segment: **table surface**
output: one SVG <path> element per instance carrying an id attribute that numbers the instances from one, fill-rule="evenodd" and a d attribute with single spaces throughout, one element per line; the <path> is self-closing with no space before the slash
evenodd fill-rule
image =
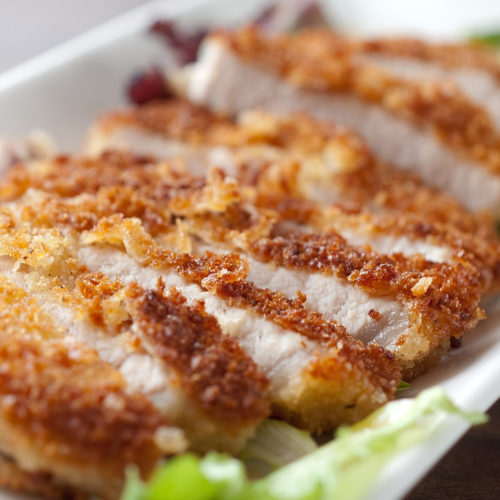
<path id="1" fill-rule="evenodd" d="M 468 499 L 481 500 L 495 500 L 500 498 L 500 400 L 488 412 L 490 419 L 488 423 L 471 429 L 448 453 L 414 489 L 404 500 L 464 500 Z"/>
<path id="2" fill-rule="evenodd" d="M 146 0 L 74 0 L 70 2 L 64 0 L 45 0 L 41 2 L 30 0 L 0 0 L 0 73 L 73 37 L 129 9 L 144 4 Z M 456 444 L 444 458 L 412 491 L 405 500 L 477 499 L 484 500 L 500 498 L 500 400 L 489 412 L 490 420 L 487 424 L 470 430 L 460 442 Z"/>

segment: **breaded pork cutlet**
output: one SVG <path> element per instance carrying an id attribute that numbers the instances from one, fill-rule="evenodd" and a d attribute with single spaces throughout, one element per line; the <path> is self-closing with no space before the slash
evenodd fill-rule
<path id="1" fill-rule="evenodd" d="M 56 227 L 78 241 L 78 259 L 92 271 L 150 288 L 161 278 L 167 287 L 174 286 L 190 300 L 204 299 L 206 311 L 217 318 L 224 332 L 233 336 L 269 378 L 273 404 L 279 414 L 298 414 L 292 419 L 314 429 L 328 427 L 324 413 L 328 408 L 332 422 L 337 419 L 332 408 L 320 407 L 315 414 L 293 394 L 294 385 L 290 370 L 303 373 L 304 367 L 326 366 L 322 359 L 337 359 L 330 354 L 332 346 L 349 350 L 354 358 L 348 364 L 362 368 L 362 356 L 378 356 L 378 364 L 392 366 L 382 351 L 364 351 L 352 336 L 373 347 L 378 344 L 392 351 L 408 378 L 426 368 L 446 350 L 452 337 L 459 337 L 474 326 L 483 315 L 478 305 L 483 292 L 481 276 L 467 260 L 444 263 L 431 262 L 420 256 L 384 256 L 350 245 L 336 231 L 299 233 L 285 229 L 279 212 L 258 207 L 245 189 L 220 175 L 197 177 L 172 172 L 166 162 L 155 163 L 115 152 L 96 159 L 63 158 L 14 168 L 0 186 L 5 208 L 24 214 L 23 220 Z M 385 389 L 370 392 L 384 398 L 389 394 L 395 375 L 377 368 L 377 373 L 384 378 Z M 341 398 L 354 398 L 355 386 L 338 390 L 333 376 L 326 386 Z M 307 398 L 308 404 L 316 405 L 312 382 Z M 325 377 L 327 373 L 307 368 L 308 372 Z M 324 353 L 311 365 L 311 355 Z M 341 418 L 348 418 L 350 412 L 346 409 Z"/>
<path id="2" fill-rule="evenodd" d="M 452 80 L 471 99 L 488 110 L 497 129 L 500 129 L 500 64 L 497 51 L 492 47 L 483 44 L 473 43 L 432 43 L 413 38 L 374 38 L 370 39 L 345 39 L 345 43 L 349 43 L 359 59 L 383 68 L 389 72 L 403 78 L 440 80 Z"/>
<path id="3" fill-rule="evenodd" d="M 153 282 L 147 290 L 136 286 L 125 286 L 116 280 L 111 281 L 98 273 L 91 273 L 79 261 L 74 243 L 56 230 L 37 222 L 35 215 L 31 224 L 23 221 L 29 211 L 20 207 L 12 207 L 12 211 L 4 211 L 0 238 L 0 272 L 40 301 L 42 309 L 75 339 L 95 349 L 101 358 L 118 369 L 126 380 L 128 389 L 143 393 L 167 418 L 185 431 L 190 449 L 202 452 L 210 449 L 237 452 L 253 433 L 255 426 L 269 414 L 269 401 L 266 394 L 268 381 L 245 352 L 230 338 L 223 335 L 215 318 L 206 313 L 201 302 L 186 306 L 183 295 L 174 289 L 163 292 Z M 71 214 L 74 224 L 89 215 L 83 212 Z"/>
<path id="4" fill-rule="evenodd" d="M 153 103 L 127 110 L 112 112 L 101 117 L 90 129 L 84 150 L 87 155 L 96 156 L 107 150 L 117 150 L 169 159 L 183 159 L 191 173 L 205 173 L 207 162 L 220 167 L 239 180 L 245 180 L 240 170 L 247 169 L 247 182 L 254 177 L 261 177 L 266 169 L 271 170 L 266 183 L 275 175 L 280 183 L 285 174 L 273 173 L 268 163 L 282 158 L 297 162 L 293 178 L 288 171 L 284 181 L 293 185 L 294 192 L 328 203 L 339 202 L 354 210 L 364 207 L 376 212 L 404 212 L 422 214 L 433 221 L 452 223 L 467 231 L 475 231 L 484 238 L 493 233 L 491 226 L 461 207 L 453 198 L 426 186 L 416 177 L 393 168 L 375 157 L 359 135 L 331 122 L 317 120 L 304 113 L 286 113 L 280 116 L 260 110 L 241 112 L 233 122 L 205 108 L 181 99 L 172 99 Z"/>
<path id="5" fill-rule="evenodd" d="M 162 449 L 161 436 L 181 430 L 170 427 L 164 418 L 144 396 L 128 390 L 123 376 L 111 366 L 100 359 L 96 352 L 71 338 L 30 295 L 2 276 L 0 280 L 0 315 L 2 327 L 0 342 L 1 373 L 0 380 L 0 452 L 11 460 L 11 468 L 20 467 L 33 479 L 37 474 L 61 485 L 106 498 L 116 497 L 121 489 L 126 466 L 134 462 L 144 474 L 149 474 L 162 453 L 176 452 L 176 447 Z M 18 477 L 15 485 L 13 475 L 0 479 L 5 486 L 22 487 L 23 477 Z"/>
<path id="6" fill-rule="evenodd" d="M 147 395 L 175 423 L 185 429 L 188 440 L 194 441 L 213 422 L 211 440 L 202 443 L 219 449 L 234 449 L 265 414 L 269 402 L 274 413 L 315 432 L 329 431 L 341 423 L 358 420 L 393 397 L 401 375 L 391 353 L 375 345 L 366 346 L 349 335 L 342 326 L 306 309 L 301 298 L 295 300 L 260 287 L 248 279 L 248 262 L 237 254 L 194 253 L 183 233 L 182 213 L 199 212 L 202 220 L 233 203 L 235 186 L 222 182 L 207 186 L 193 178 L 170 176 L 164 165 L 115 154 L 96 160 L 61 157 L 52 161 L 14 167 L 0 184 L 5 221 L 2 253 L 7 261 L 2 271 L 30 293 L 43 297 L 43 305 L 57 321 L 73 324 L 71 334 L 90 344 L 104 357 L 119 368 L 131 386 Z M 243 238 L 270 226 L 266 218 L 247 230 L 248 220 L 235 221 L 234 235 Z M 154 291 L 159 281 L 167 296 L 163 298 Z M 66 272 L 50 265 L 56 262 L 71 266 Z M 200 430 L 192 428 L 201 413 Z M 194 308 L 199 315 L 182 312 Z M 175 307 L 182 309 L 178 318 L 175 314 Z M 165 315 L 175 319 L 171 325 Z"/>
<path id="7" fill-rule="evenodd" d="M 45 267 L 27 259 L 29 268 L 17 269 L 4 257 L 0 271 L 19 286 L 42 301 L 42 308 L 75 339 L 95 349 L 101 358 L 116 367 L 126 380 L 128 388 L 143 394 L 172 422 L 180 426 L 189 438 L 184 440 L 191 449 L 201 452 L 211 449 L 236 452 L 244 445 L 247 438 L 252 435 L 255 427 L 269 412 L 269 403 L 266 394 L 268 381 L 247 355 L 230 339 L 222 335 L 215 319 L 205 313 L 201 304 L 187 307 L 181 294 L 172 289 L 166 296 L 160 291 L 121 286 L 96 273 L 87 272 L 82 265 L 68 271 L 71 275 L 64 279 L 60 273 L 55 277 L 57 266 Z M 63 258 L 75 259 L 67 252 L 63 241 L 56 241 L 53 231 L 33 231 L 23 230 L 9 235 L 16 239 L 22 232 L 22 243 L 27 243 L 34 252 L 39 252 L 39 238 L 50 242 L 51 248 L 45 247 L 43 258 L 56 262 Z M 4 244 L 2 253 L 15 256 L 15 249 Z M 196 368 L 192 363 L 192 358 L 199 358 Z"/>
<path id="8" fill-rule="evenodd" d="M 481 270 L 486 288 L 496 289 L 500 280 L 500 245 L 491 219 L 467 211 L 450 196 L 423 185 L 413 176 L 385 165 L 373 156 L 357 135 L 331 123 L 315 120 L 304 114 L 277 116 L 260 111 L 244 112 L 233 122 L 186 101 L 170 100 L 105 115 L 91 128 L 85 150 L 93 156 L 112 149 L 142 154 L 151 154 L 178 164 L 178 168 L 197 174 L 206 175 L 210 166 L 216 165 L 239 182 L 254 187 L 257 193 L 256 201 L 260 206 L 275 208 L 301 232 L 333 229 L 353 245 L 369 245 L 377 252 L 387 254 L 400 252 L 408 256 L 420 253 L 428 260 L 438 262 L 469 259 Z"/>
<path id="9" fill-rule="evenodd" d="M 176 78 L 189 98 L 220 112 L 234 114 L 247 109 L 262 107 L 276 112 L 305 111 L 315 116 L 357 129 L 375 154 L 399 168 L 416 172 L 426 183 L 449 192 L 473 211 L 492 210 L 497 216 L 500 212 L 500 135 L 486 110 L 471 100 L 451 81 L 415 81 L 396 76 L 376 65 L 360 60 L 347 43 L 327 30 L 305 30 L 294 35 L 284 35 L 268 38 L 254 28 L 231 32 L 216 32 L 205 40 L 198 61 Z"/>

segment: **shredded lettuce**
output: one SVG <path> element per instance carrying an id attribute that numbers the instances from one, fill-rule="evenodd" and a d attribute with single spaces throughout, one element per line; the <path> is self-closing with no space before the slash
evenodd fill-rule
<path id="1" fill-rule="evenodd" d="M 362 421 L 348 428 L 341 428 L 333 441 L 255 481 L 248 481 L 242 461 L 221 454 L 211 453 L 201 459 L 191 454 L 186 454 L 166 462 L 157 469 L 148 483 L 143 483 L 134 470 L 130 471 L 122 500 L 353 500 L 360 499 L 372 485 L 386 462 L 401 451 L 418 442 L 426 440 L 432 433 L 445 415 L 458 415 L 472 424 L 482 423 L 487 419 L 483 413 L 462 411 L 454 405 L 441 388 L 436 387 L 424 391 L 414 399 L 401 399 L 387 404 Z M 260 452 L 265 448 L 257 446 L 257 455 L 275 460 L 272 452 Z"/>
<path id="2" fill-rule="evenodd" d="M 245 464 L 247 471 L 251 477 L 258 477 L 290 463 L 308 454 L 316 449 L 317 445 L 313 438 L 308 433 L 281 421 L 269 419 L 261 423 L 258 428 L 255 437 L 249 441 L 239 457 Z"/>
<path id="3" fill-rule="evenodd" d="M 135 468 L 128 469 L 126 486 L 120 500 L 231 500 L 239 498 L 239 494 L 243 491 L 246 483 L 246 477 L 243 465 L 239 460 L 215 453 L 211 453 L 201 460 L 195 455 L 188 453 L 169 461 L 157 469 L 147 484 L 142 483 Z"/>

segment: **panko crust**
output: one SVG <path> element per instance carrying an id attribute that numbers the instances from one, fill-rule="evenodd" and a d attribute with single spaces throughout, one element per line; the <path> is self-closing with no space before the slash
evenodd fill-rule
<path id="1" fill-rule="evenodd" d="M 350 208 L 357 210 L 370 203 L 391 210 L 424 215 L 427 222 L 450 222 L 465 231 L 482 231 L 482 235 L 493 234 L 491 222 L 485 214 L 472 214 L 460 205 L 453 197 L 422 183 L 417 176 L 390 166 L 376 159 L 361 139 L 355 132 L 326 121 L 317 120 L 304 113 L 294 113 L 284 116 L 278 116 L 262 111 L 254 111 L 243 113 L 236 124 L 204 108 L 183 100 L 174 99 L 169 101 L 152 103 L 134 109 L 114 112 L 103 116 L 94 129 L 109 134 L 122 126 L 129 126 L 152 133 L 164 138 L 178 140 L 194 147 L 222 146 L 237 149 L 264 146 L 279 149 L 283 159 L 276 174 L 274 162 L 262 158 L 261 164 L 255 163 L 250 167 L 243 161 L 238 170 L 238 180 L 245 183 L 267 185 L 273 176 L 278 176 L 276 183 L 290 194 L 301 194 L 300 181 L 310 182 L 306 166 L 302 167 L 297 162 L 306 163 L 307 157 L 317 159 L 326 155 L 341 166 L 338 171 L 329 171 L 320 181 L 332 184 L 332 190 L 341 192 L 344 199 L 351 204 Z M 192 117 L 181 121 L 187 128 L 180 127 L 177 118 L 178 114 Z M 257 160 L 260 152 L 256 150 L 252 152 Z"/>
<path id="2" fill-rule="evenodd" d="M 307 29 L 293 35 L 281 35 L 269 38 L 260 33 L 255 27 L 229 32 L 216 32 L 211 36 L 223 43 L 245 61 L 261 66 L 279 75 L 287 81 L 302 88 L 322 92 L 348 92 L 413 122 L 418 126 L 431 128 L 438 139 L 462 156 L 476 162 L 479 168 L 485 168 L 497 176 L 500 172 L 500 137 L 487 111 L 467 98 L 454 82 L 416 81 L 396 77 L 373 65 L 355 59 L 356 49 L 347 41 L 325 29 Z"/>
<path id="3" fill-rule="evenodd" d="M 54 500 L 84 500 L 88 498 L 88 494 L 78 491 L 66 485 L 60 484 L 49 474 L 29 472 L 22 469 L 11 458 L 0 456 L 0 487 L 16 493 L 30 494 L 47 499 Z"/>
<path id="4" fill-rule="evenodd" d="M 0 320 L 4 328 L 0 341 L 0 356 L 2 367 L 0 375 L 0 406 L 2 437 L 0 446 L 7 455 L 13 456 L 22 467 L 34 471 L 64 473 L 66 483 L 90 492 L 113 496 L 118 493 L 127 464 L 136 463 L 144 474 L 148 474 L 162 454 L 155 442 L 155 435 L 158 429 L 168 424 L 143 395 L 127 393 L 123 378 L 114 368 L 100 360 L 95 352 L 83 345 L 68 341 L 63 333 L 23 290 L 13 285 L 4 277 L 0 277 Z M 119 401 L 119 405 L 108 404 L 111 400 Z"/>
<path id="5" fill-rule="evenodd" d="M 234 424 L 254 423 L 267 416 L 269 411 L 266 395 L 269 382 L 252 360 L 238 345 L 233 339 L 223 335 L 216 319 L 205 312 L 203 303 L 188 307 L 182 294 L 174 289 L 166 297 L 158 290 L 145 290 L 133 285 L 128 293 L 133 309 L 132 318 L 145 337 L 153 346 L 159 357 L 182 374 L 182 383 L 184 391 L 198 401 L 202 409 L 229 428 Z"/>
<path id="6" fill-rule="evenodd" d="M 28 166 L 24 173 L 18 168 L 12 175 L 27 175 L 37 188 L 10 198 L 3 211 L 5 238 L 0 238 L 0 251 L 12 255 L 37 269 L 47 260 L 45 254 L 39 264 L 32 255 L 15 249 L 31 247 L 33 238 L 59 232 L 75 248 L 92 245 L 108 245 L 125 252 L 142 266 L 179 274 L 189 283 L 194 283 L 216 295 L 230 306 L 240 308 L 301 335 L 305 342 L 316 342 L 317 354 L 302 374 L 286 384 L 287 390 L 273 397 L 273 412 L 292 411 L 306 429 L 325 431 L 366 414 L 393 398 L 400 379 L 400 368 L 391 354 L 377 346 L 365 346 L 348 335 L 343 327 L 306 310 L 303 298 L 294 299 L 259 288 L 247 280 L 246 259 L 235 254 L 213 254 L 195 255 L 185 252 L 201 234 L 210 234 L 218 241 L 238 240 L 243 244 L 270 232 L 274 218 L 252 206 L 234 186 L 217 175 L 193 183 L 188 176 L 177 182 L 176 172 L 169 178 L 163 165 L 113 154 L 97 160 L 58 159 L 51 163 Z M 187 308 L 175 291 L 170 298 L 159 283 L 159 290 L 149 291 L 123 288 L 103 275 L 86 271 L 72 252 L 74 260 L 71 273 L 75 275 L 72 291 L 60 297 L 115 336 L 127 325 L 140 332 L 139 339 L 130 339 L 132 348 L 146 348 L 179 368 L 179 383 L 228 428 L 263 411 L 262 401 L 255 397 L 267 387 L 267 382 L 256 376 L 251 365 L 242 362 L 235 366 L 233 354 L 240 352 L 228 339 L 213 346 L 212 337 L 218 337 L 218 330 L 213 319 L 205 314 L 201 304 Z M 160 312 L 166 308 L 175 312 L 190 334 L 176 340 L 169 337 L 170 321 Z M 155 200 L 155 224 L 149 224 L 150 218 L 143 209 L 144 203 L 115 203 L 116 198 L 125 200 L 132 190 L 137 199 Z M 310 376 L 316 363 L 324 364 L 329 359 L 337 359 L 335 370 L 323 370 L 320 385 Z M 68 175 L 82 183 L 76 188 L 54 174 L 50 169 L 63 169 L 68 162 Z M 199 379 L 191 364 L 194 351 L 199 352 L 206 377 Z M 101 172 L 102 189 L 93 178 L 87 183 L 87 171 L 98 174 L 98 166 L 111 172 Z M 328 393 L 323 403 L 305 406 L 299 401 L 314 401 L 316 391 L 318 399 Z M 204 324 L 206 336 L 194 335 L 195 325 Z M 148 182 L 126 184 L 126 180 L 140 176 Z M 9 192 L 11 180 L 6 179 L 2 185 Z M 125 311 L 115 311 L 125 298 Z M 146 228 L 155 228 L 155 238 Z M 228 388 L 234 399 L 223 392 Z M 61 294 L 54 285 L 54 295 Z M 227 367 L 226 375 L 218 370 Z M 118 185 L 111 185 L 113 176 Z"/>
<path id="7" fill-rule="evenodd" d="M 36 220 L 30 213 L 45 214 L 44 224 L 51 226 L 61 219 L 70 220 L 68 211 L 99 213 L 100 217 L 93 227 L 80 233 L 83 244 L 109 244 L 122 248 L 142 265 L 174 270 L 185 279 L 215 293 L 230 304 L 247 308 L 286 328 L 319 342 L 349 338 L 343 327 L 306 311 L 299 298 L 291 299 L 280 294 L 257 288 L 247 280 L 245 252 L 258 259 L 280 266 L 317 272 L 330 273 L 374 296 L 388 296 L 400 302 L 414 316 L 415 332 L 396 350 L 405 370 L 413 370 L 412 353 L 424 358 L 451 336 L 458 337 L 471 328 L 484 316 L 478 305 L 485 288 L 485 279 L 466 256 L 458 253 L 451 263 L 432 263 L 419 256 L 406 257 L 400 254 L 381 256 L 366 249 L 353 247 L 331 229 L 310 235 L 281 234 L 280 223 L 290 216 L 285 210 L 274 211 L 268 206 L 265 211 L 253 203 L 254 197 L 246 198 L 246 190 L 233 190 L 223 213 L 216 205 L 198 204 L 212 182 L 217 185 L 225 181 L 218 177 L 189 183 L 186 176 L 182 189 L 174 181 L 178 174 L 168 175 L 163 163 L 145 163 L 139 158 L 135 167 L 132 155 L 104 154 L 100 159 L 71 159 L 68 174 L 86 180 L 85 171 L 95 172 L 97 165 L 110 166 L 111 173 L 102 173 L 103 190 L 92 178 L 90 189 L 84 180 L 77 192 L 86 196 L 67 198 L 67 189 L 59 190 L 57 182 L 51 180 L 50 188 L 54 194 L 62 194 L 65 198 L 26 203 L 27 219 Z M 170 224 L 169 236 L 182 232 L 182 247 L 191 247 L 190 238 L 199 238 L 225 245 L 243 254 L 214 255 L 209 253 L 199 256 L 177 252 L 175 245 L 165 247 L 160 236 L 154 237 L 147 231 L 142 212 L 122 214 L 106 210 L 111 204 L 105 198 L 105 193 L 114 197 L 116 193 L 109 190 L 108 174 L 118 182 L 114 189 L 132 189 L 137 196 L 155 202 L 160 226 L 166 227 Z M 51 167 L 46 164 L 24 169 L 32 185 L 44 189 L 46 176 L 52 179 Z M 140 175 L 143 181 L 139 184 L 121 185 L 123 179 L 133 179 Z M 428 279 L 430 285 L 421 293 L 422 286 L 415 286 Z M 416 348 L 409 348 L 416 338 L 422 339 Z M 56 169 L 64 168 L 65 162 L 55 161 Z M 303 219 L 320 210 L 313 207 Z M 7 179 L 2 186 L 7 189 L 11 181 Z M 79 223 L 70 229 L 81 231 Z"/>
<path id="8" fill-rule="evenodd" d="M 351 40 L 353 47 L 361 52 L 379 54 L 395 57 L 402 57 L 437 63 L 447 68 L 473 68 L 485 71 L 500 81 L 500 65 L 497 52 L 494 48 L 477 42 L 461 43 L 430 43 L 420 39 L 408 37 L 395 37 L 393 38 L 371 38 L 364 40 L 355 39 Z"/>
<path id="9" fill-rule="evenodd" d="M 416 240 L 426 240 L 452 249 L 461 258 L 474 263 L 483 275 L 485 286 L 497 290 L 500 280 L 500 244 L 491 217 L 487 214 L 469 212 L 451 196 L 425 185 L 415 176 L 392 167 L 376 159 L 356 134 L 332 123 L 316 120 L 303 113 L 295 113 L 285 116 L 277 116 L 261 111 L 246 112 L 234 123 L 187 101 L 173 99 L 165 102 L 152 103 L 141 107 L 104 116 L 94 130 L 102 129 L 102 134 L 110 133 L 124 124 L 169 139 L 178 140 L 193 148 L 223 146 L 235 151 L 237 182 L 254 187 L 257 191 L 255 202 L 262 208 L 268 208 L 279 213 L 282 218 L 314 225 L 317 230 L 328 229 L 328 219 L 344 220 L 345 225 L 364 226 L 373 234 L 390 234 L 410 237 Z M 333 200 L 338 192 L 341 197 L 334 207 L 328 208 L 326 203 L 315 203 L 315 191 L 318 186 L 330 188 Z M 257 161 L 261 155 L 258 147 L 267 147 L 278 153 L 278 159 Z M 327 163 L 341 166 L 336 171 L 328 167 Z M 241 158 L 241 151 L 246 148 L 249 152 Z M 244 156 L 252 159 L 252 163 L 245 161 Z M 183 117 L 179 125 L 178 114 Z"/>
<path id="10" fill-rule="evenodd" d="M 205 312 L 203 304 L 187 305 L 183 296 L 177 290 L 164 291 L 161 285 L 157 290 L 145 290 L 137 285 L 125 286 L 118 280 L 111 280 L 100 273 L 92 273 L 79 262 L 71 238 L 62 236 L 55 227 L 67 228 L 73 212 L 65 212 L 62 204 L 43 199 L 26 206 L 19 214 L 23 219 L 31 219 L 29 227 L 25 223 L 19 228 L 0 225 L 0 255 L 6 255 L 31 268 L 34 280 L 39 279 L 42 289 L 52 288 L 51 296 L 74 311 L 75 321 L 89 321 L 106 334 L 124 342 L 129 352 L 145 353 L 144 343 L 150 346 L 154 356 L 158 357 L 168 368 L 174 371 L 185 393 L 201 410 L 209 421 L 214 421 L 236 434 L 239 429 L 254 425 L 269 414 L 267 393 L 268 381 L 252 360 L 237 344 L 235 340 L 223 335 L 216 319 Z M 91 207 L 83 201 L 79 214 Z M 83 230 L 79 221 L 70 227 Z"/>

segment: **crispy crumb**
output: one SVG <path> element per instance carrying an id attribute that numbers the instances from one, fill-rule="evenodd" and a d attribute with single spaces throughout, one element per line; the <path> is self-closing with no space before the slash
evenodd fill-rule
<path id="1" fill-rule="evenodd" d="M 423 277 L 419 279 L 419 280 L 411 289 L 411 291 L 415 297 L 420 297 L 426 293 L 431 285 L 433 281 L 433 277 Z"/>

